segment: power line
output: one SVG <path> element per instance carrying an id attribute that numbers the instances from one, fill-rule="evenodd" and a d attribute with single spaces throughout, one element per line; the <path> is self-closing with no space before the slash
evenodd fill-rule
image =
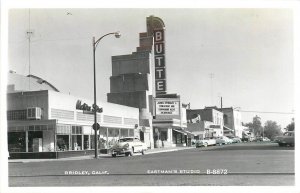
<path id="1" fill-rule="evenodd" d="M 253 113 L 262 113 L 277 114 L 294 114 L 294 112 L 274 112 L 260 111 L 252 111 L 240 110 L 240 112 Z"/>

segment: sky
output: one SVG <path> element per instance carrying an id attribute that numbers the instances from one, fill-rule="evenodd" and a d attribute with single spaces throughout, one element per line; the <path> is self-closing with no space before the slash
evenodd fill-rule
<path id="1" fill-rule="evenodd" d="M 92 36 L 98 38 L 107 33 L 121 31 L 122 37 L 117 39 L 112 36 L 105 37 L 99 44 L 96 52 L 97 90 L 98 100 L 107 101 L 106 95 L 110 90 L 109 78 L 111 74 L 111 56 L 116 55 L 131 54 L 139 44 L 139 32 L 146 32 L 146 17 L 153 15 L 161 18 L 166 26 L 165 37 L 167 85 L 167 92 L 180 94 L 182 103 L 191 103 L 191 109 L 199 109 L 208 106 L 220 106 L 220 98 L 223 98 L 223 107 L 232 107 L 239 108 L 242 112 L 242 119 L 244 123 L 251 122 L 255 115 L 260 116 L 263 124 L 268 120 L 276 121 L 284 129 L 291 121 L 293 114 L 266 113 L 260 112 L 277 112 L 290 113 L 294 111 L 294 84 L 293 25 L 293 13 L 291 9 L 260 9 L 254 8 L 220 9 L 149 9 L 62 9 L 13 9 L 9 11 L 8 24 L 8 69 L 14 71 L 18 74 L 29 75 L 29 57 L 31 74 L 41 77 L 51 83 L 62 92 L 77 96 L 89 98 L 93 98 L 93 67 Z M 29 49 L 28 39 L 26 33 L 30 28 L 33 33 Z M 252 113 L 242 111 L 257 111 Z"/>

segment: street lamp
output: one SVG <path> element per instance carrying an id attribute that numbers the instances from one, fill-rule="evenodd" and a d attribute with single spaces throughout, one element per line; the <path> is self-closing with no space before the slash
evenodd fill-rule
<path id="1" fill-rule="evenodd" d="M 95 134 L 94 132 L 95 144 L 95 158 L 98 159 L 98 150 L 97 135 L 97 131 L 99 127 L 100 130 L 100 126 L 97 126 L 97 112 L 96 95 L 96 73 L 95 56 L 95 52 L 98 45 L 101 40 L 106 36 L 111 35 L 115 35 L 116 38 L 119 38 L 121 36 L 120 32 L 117 31 L 117 32 L 108 33 L 99 38 L 96 42 L 95 39 L 95 37 L 93 37 L 93 58 L 94 76 L 94 106 L 93 104 L 94 110 L 94 128 Z"/>

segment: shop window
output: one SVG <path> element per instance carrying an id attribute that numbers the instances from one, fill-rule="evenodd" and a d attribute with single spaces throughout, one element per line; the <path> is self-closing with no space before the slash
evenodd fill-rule
<path id="1" fill-rule="evenodd" d="M 90 149 L 90 146 L 89 135 L 84 135 L 84 147 L 85 151 L 86 149 Z"/>
<path id="2" fill-rule="evenodd" d="M 82 150 L 82 135 L 72 135 L 72 150 Z"/>
<path id="3" fill-rule="evenodd" d="M 57 151 L 64 151 L 69 150 L 69 135 L 57 135 L 57 140 L 56 138 L 57 142 Z"/>
<path id="4" fill-rule="evenodd" d="M 172 140 L 173 144 L 176 144 L 177 138 L 176 132 L 173 130 L 172 131 Z"/>
<path id="5" fill-rule="evenodd" d="M 128 129 L 121 129 L 121 137 L 128 137 Z"/>
<path id="6" fill-rule="evenodd" d="M 13 110 L 11 111 L 7 111 L 7 120 L 26 120 L 27 118 L 26 114 L 26 110 Z"/>
<path id="7" fill-rule="evenodd" d="M 115 129 L 109 128 L 108 131 L 108 137 L 119 137 L 119 129 Z"/>
<path id="8" fill-rule="evenodd" d="M 182 134 L 181 133 L 177 133 L 176 138 L 176 144 L 181 144 L 182 142 Z"/>
<path id="9" fill-rule="evenodd" d="M 95 137 L 94 135 L 90 135 L 90 147 L 91 149 L 95 149 L 95 139 L 94 141 Z"/>
<path id="10" fill-rule="evenodd" d="M 101 138 L 100 137 L 99 142 L 98 146 L 99 144 L 99 149 L 102 149 L 107 148 L 107 142 L 106 138 Z"/>
<path id="11" fill-rule="evenodd" d="M 80 126 L 72 126 L 72 134 L 77 135 L 83 134 L 82 133 L 82 127 Z"/>
<path id="12" fill-rule="evenodd" d="M 160 139 L 163 141 L 167 141 L 167 131 L 161 131 L 160 135 Z"/>
<path id="13" fill-rule="evenodd" d="M 66 135 L 70 134 L 71 129 L 70 125 L 57 125 L 56 132 L 58 134 L 68 134 Z"/>
<path id="14" fill-rule="evenodd" d="M 26 151 L 25 136 L 25 132 L 8 132 L 8 148 L 9 152 L 24 152 Z"/>
<path id="15" fill-rule="evenodd" d="M 129 137 L 133 137 L 134 135 L 134 131 L 135 130 L 131 129 L 129 131 Z"/>
<path id="16" fill-rule="evenodd" d="M 114 132 L 115 137 L 119 137 L 119 129 L 115 129 L 115 134 Z"/>
<path id="17" fill-rule="evenodd" d="M 109 128 L 108 131 L 108 137 L 114 137 L 114 129 Z"/>
<path id="18" fill-rule="evenodd" d="M 100 136 L 105 137 L 107 136 L 107 128 L 100 128 Z"/>

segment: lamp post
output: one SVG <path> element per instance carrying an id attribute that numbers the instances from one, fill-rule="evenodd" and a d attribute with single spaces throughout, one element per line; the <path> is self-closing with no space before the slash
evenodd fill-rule
<path id="1" fill-rule="evenodd" d="M 93 62 L 94 80 L 94 106 L 93 104 L 94 110 L 94 130 L 95 148 L 95 159 L 98 159 L 98 153 L 97 132 L 98 129 L 97 124 L 97 115 L 96 92 L 96 71 L 95 56 L 95 52 L 98 45 L 101 40 L 106 36 L 111 35 L 115 35 L 116 38 L 119 38 L 121 36 L 120 32 L 111 32 L 113 33 L 108 33 L 99 38 L 96 42 L 95 39 L 95 37 L 93 37 Z"/>

